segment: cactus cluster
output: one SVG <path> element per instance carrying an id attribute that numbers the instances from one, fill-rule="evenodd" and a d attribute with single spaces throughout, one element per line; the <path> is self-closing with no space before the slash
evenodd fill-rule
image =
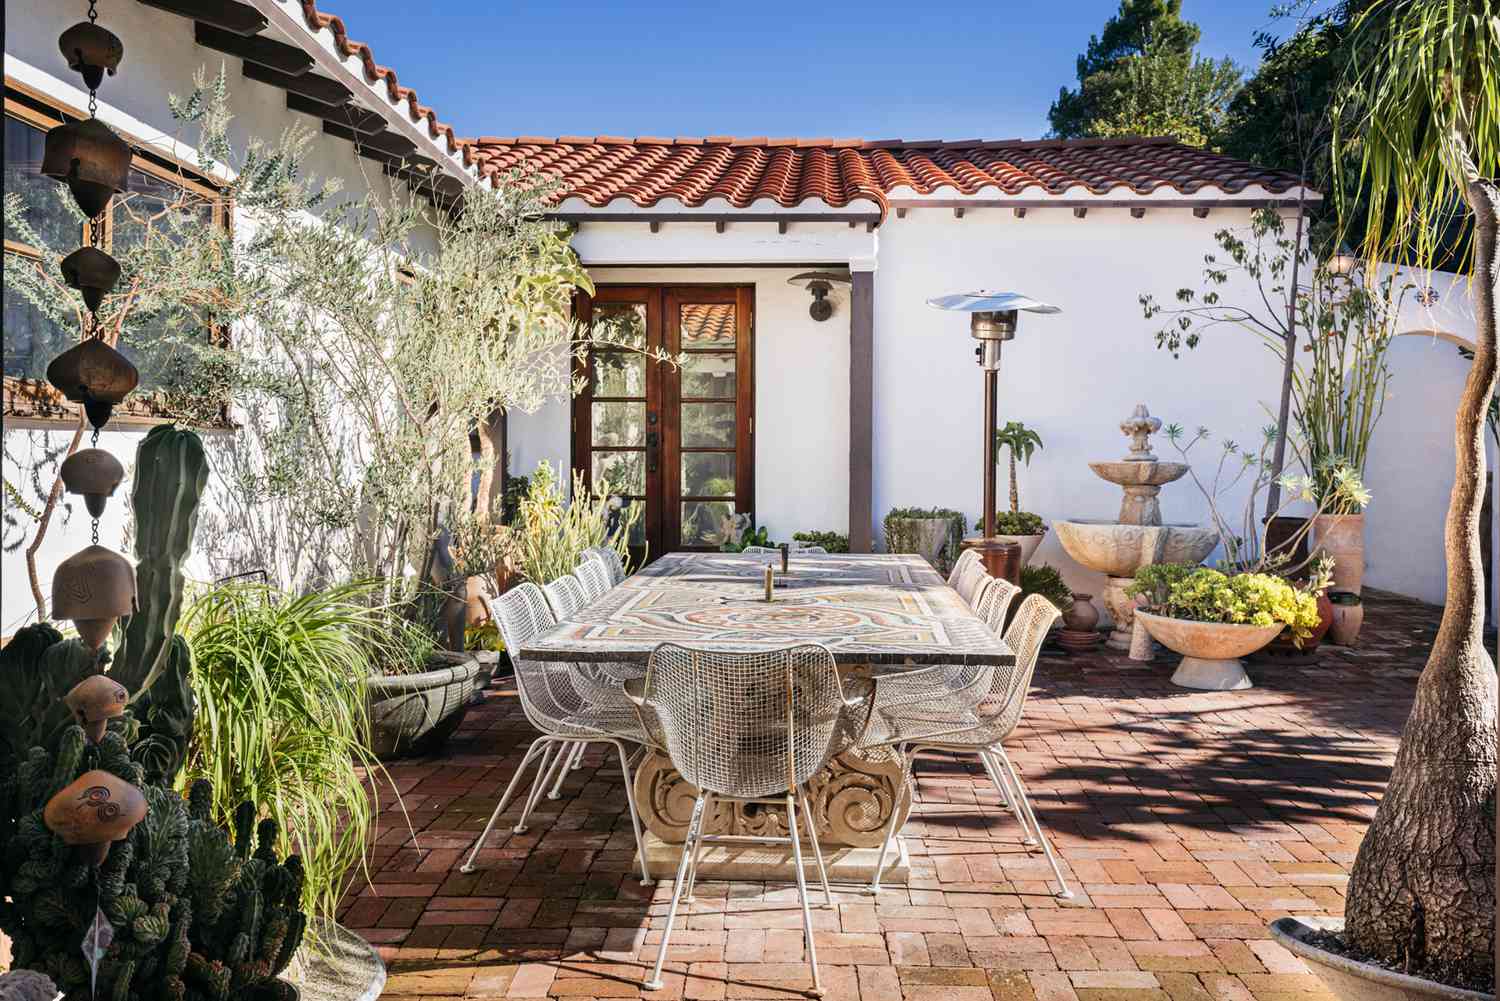
<path id="1" fill-rule="evenodd" d="M 0 836 L 0 927 L 12 940 L 15 966 L 45 972 L 72 1001 L 95 997 L 124 1001 L 215 1001 L 293 998 L 293 988 L 277 979 L 302 941 L 307 919 L 299 907 L 304 873 L 296 855 L 279 861 L 273 851 L 278 832 L 274 820 L 257 820 L 255 806 L 246 802 L 236 811 L 233 835 L 215 826 L 210 815 L 212 792 L 205 780 L 194 784 L 187 801 L 169 788 L 145 782 L 145 770 L 127 746 L 136 721 L 128 718 L 113 722 L 98 745 L 90 745 L 77 724 L 62 728 L 51 751 L 35 745 L 10 769 L 1 794 L 8 824 Z M 43 825 L 43 805 L 59 790 L 91 768 L 106 771 L 141 788 L 149 806 L 145 819 L 114 845 L 96 870 Z M 95 977 L 79 948 L 97 913 L 102 912 L 113 933 Z"/>

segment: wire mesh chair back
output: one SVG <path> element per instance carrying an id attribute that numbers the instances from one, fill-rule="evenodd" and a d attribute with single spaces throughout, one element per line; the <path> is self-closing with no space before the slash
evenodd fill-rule
<path id="1" fill-rule="evenodd" d="M 686 781 L 699 788 L 729 798 L 755 799 L 781 794 L 804 784 L 825 766 L 834 749 L 845 704 L 833 656 L 816 643 L 760 652 L 725 652 L 662 644 L 650 656 L 643 696 L 655 714 L 671 760 Z"/>
<path id="2" fill-rule="evenodd" d="M 1011 625 L 1005 632 L 1004 639 L 1015 655 L 1016 665 L 1007 669 L 996 669 L 988 695 L 976 709 L 976 714 L 984 723 L 984 730 L 990 742 L 997 742 L 1007 737 L 1020 720 L 1042 645 L 1048 632 L 1062 614 L 1050 601 L 1038 594 L 1031 594 L 1024 599 Z"/>
<path id="3" fill-rule="evenodd" d="M 600 559 L 585 556 L 575 569 L 573 575 L 578 579 L 585 596 L 585 603 L 591 603 L 606 594 L 612 586 L 608 570 Z"/>
<path id="4" fill-rule="evenodd" d="M 1012 603 L 1021 590 L 1019 586 L 1001 578 L 990 577 L 987 585 L 980 595 L 974 606 L 975 613 L 998 635 L 1003 634 L 1007 614 Z"/>
<path id="5" fill-rule="evenodd" d="M 976 604 L 980 589 L 986 580 L 990 578 L 979 558 L 970 551 L 966 551 L 965 555 L 974 556 L 971 560 L 955 567 L 951 585 L 972 608 Z"/>
<path id="6" fill-rule="evenodd" d="M 541 590 L 534 583 L 523 582 L 497 598 L 488 600 L 491 616 L 498 628 L 513 665 L 517 688 L 525 715 L 532 724 L 545 732 L 550 732 L 561 719 L 577 711 L 581 703 L 567 679 L 567 665 L 536 662 L 519 657 L 520 649 L 537 635 L 555 626 L 558 621 Z"/>
<path id="7" fill-rule="evenodd" d="M 774 554 L 779 555 L 780 550 L 778 548 L 754 545 L 746 546 L 741 549 L 742 554 L 764 555 L 769 554 Z"/>
<path id="8" fill-rule="evenodd" d="M 967 549 L 960 553 L 951 570 L 947 579 L 948 585 L 957 589 L 959 580 L 970 566 L 983 566 L 975 550 Z"/>
<path id="9" fill-rule="evenodd" d="M 620 583 L 626 578 L 625 568 L 619 553 L 611 547 L 605 546 L 597 546 L 585 550 L 584 557 L 596 559 L 605 566 L 611 587 Z"/>
<path id="10" fill-rule="evenodd" d="M 570 617 L 586 603 L 586 597 L 582 586 L 577 578 L 570 574 L 558 578 L 542 588 L 544 595 L 554 614 L 559 621 Z"/>

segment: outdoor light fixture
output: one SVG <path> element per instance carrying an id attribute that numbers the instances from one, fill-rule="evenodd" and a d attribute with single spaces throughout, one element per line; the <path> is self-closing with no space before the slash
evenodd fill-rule
<path id="1" fill-rule="evenodd" d="M 1361 266 L 1361 262 L 1347 246 L 1341 245 L 1337 253 L 1328 259 L 1326 263 L 1327 270 L 1330 274 L 1347 277 L 1352 275 Z"/>
<path id="2" fill-rule="evenodd" d="M 984 493 L 981 537 L 977 540 L 966 540 L 966 544 L 977 551 L 991 574 L 1014 580 L 1019 574 L 1019 546 L 995 540 L 996 486 L 996 437 L 998 426 L 998 381 L 1002 343 L 1015 337 L 1020 311 L 1042 314 L 1058 314 L 1062 308 L 1016 293 L 980 291 L 952 294 L 928 300 L 928 305 L 944 310 L 970 313 L 970 335 L 979 342 L 975 350 L 977 360 L 984 373 Z"/>
<path id="3" fill-rule="evenodd" d="M 788 279 L 788 284 L 805 288 L 811 293 L 813 300 L 809 307 L 809 314 L 813 320 L 820 322 L 825 321 L 834 314 L 834 304 L 827 297 L 835 284 L 850 284 L 851 280 L 847 273 L 815 271 L 801 273 Z"/>

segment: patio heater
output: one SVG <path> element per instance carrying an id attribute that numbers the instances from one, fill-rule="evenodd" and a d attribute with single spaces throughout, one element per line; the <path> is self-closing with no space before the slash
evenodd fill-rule
<path id="1" fill-rule="evenodd" d="M 975 349 L 976 359 L 984 374 L 983 497 L 982 534 L 978 539 L 964 539 L 964 546 L 975 550 L 991 574 L 1018 583 L 1020 568 L 1020 547 L 995 538 L 996 488 L 997 471 L 996 440 L 998 425 L 998 383 L 1002 343 L 1015 338 L 1019 313 L 1058 314 L 1062 308 L 1017 293 L 980 291 L 947 295 L 927 300 L 929 305 L 939 309 L 970 313 L 970 334 L 978 343 Z"/>

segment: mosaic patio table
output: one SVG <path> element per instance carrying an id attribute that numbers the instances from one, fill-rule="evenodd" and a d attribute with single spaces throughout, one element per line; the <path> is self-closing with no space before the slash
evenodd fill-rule
<path id="1" fill-rule="evenodd" d="M 645 663 L 654 647 L 664 642 L 731 650 L 756 650 L 807 642 L 821 643 L 830 650 L 842 676 L 856 682 L 947 664 L 1013 664 L 1013 653 L 920 555 L 792 555 L 789 574 L 780 574 L 780 555 L 678 553 L 664 556 L 522 648 L 521 656 L 542 661 Z M 908 773 L 889 751 L 847 751 L 838 755 L 810 785 L 810 806 L 824 846 L 877 850 L 892 809 L 903 824 L 913 797 Z M 674 846 L 683 842 L 697 791 L 681 779 L 664 753 L 651 750 L 636 771 L 636 797 L 645 827 L 661 841 Z M 768 806 L 723 804 L 707 822 L 711 832 L 771 836 L 786 834 L 784 813 Z M 877 852 L 844 853 L 829 875 L 858 879 Z M 768 563 L 777 569 L 773 602 L 764 601 L 763 572 Z M 754 877 L 755 873 L 742 867 L 731 874 Z M 703 872 L 712 874 L 711 859 L 705 855 Z M 862 719 L 846 721 L 851 729 L 864 725 Z"/>

